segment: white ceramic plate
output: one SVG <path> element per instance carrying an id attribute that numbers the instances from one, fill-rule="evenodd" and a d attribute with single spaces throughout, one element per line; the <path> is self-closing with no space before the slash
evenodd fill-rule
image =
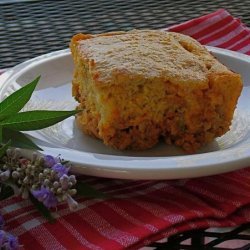
<path id="1" fill-rule="evenodd" d="M 134 179 L 169 179 L 186 178 L 204 176 L 222 173 L 246 167 L 250 164 L 250 57 L 235 52 L 209 47 L 209 50 L 222 62 L 233 70 L 242 74 L 244 82 L 244 87 L 243 92 L 239 100 L 238 107 L 235 113 L 233 123 L 229 132 L 201 150 L 196 154 L 188 155 L 179 149 L 173 146 L 168 146 L 162 143 L 152 149 L 141 152 L 133 152 L 129 151 L 123 152 L 112 149 L 104 145 L 101 141 L 82 134 L 75 126 L 73 117 L 70 118 L 54 126 L 38 131 L 29 133 L 40 147 L 44 148 L 44 153 L 56 156 L 60 153 L 63 158 L 71 161 L 74 165 L 73 170 L 79 173 L 96 176 L 115 178 Z M 2 99 L 16 89 L 34 79 L 36 76 L 41 75 L 41 80 L 35 94 L 25 108 L 26 110 L 35 109 L 63 109 L 67 110 L 74 109 L 76 105 L 75 101 L 71 96 L 71 82 L 73 69 L 73 65 L 69 50 L 62 50 L 35 58 L 17 66 L 3 74 L 0 78 L 0 98 Z M 23 151 L 26 153 L 30 151 Z"/>

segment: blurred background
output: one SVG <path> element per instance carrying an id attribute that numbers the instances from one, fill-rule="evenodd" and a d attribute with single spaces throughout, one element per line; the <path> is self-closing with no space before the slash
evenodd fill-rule
<path id="1" fill-rule="evenodd" d="M 242 19 L 246 24 L 250 25 L 250 0 L 241 1 L 235 0 L 224 1 L 226 0 L 211 1 L 205 0 L 196 1 L 192 0 L 177 0 L 173 1 L 163 0 L 102 0 L 43 0 L 39 1 L 21 0 L 0 0 L 0 69 L 11 67 L 28 59 L 53 51 L 67 48 L 71 37 L 78 32 L 95 33 L 118 30 L 129 30 L 135 28 L 146 28 L 159 29 L 191 19 L 211 12 L 220 8 L 225 8 L 233 15 Z"/>

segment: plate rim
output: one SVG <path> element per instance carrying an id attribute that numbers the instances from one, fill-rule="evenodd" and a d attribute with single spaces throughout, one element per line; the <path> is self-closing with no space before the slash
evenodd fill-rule
<path id="1" fill-rule="evenodd" d="M 227 172 L 242 168 L 250 160 L 250 148 L 244 147 L 244 145 L 239 148 L 230 148 L 219 151 L 208 152 L 200 154 L 196 154 L 179 156 L 161 156 L 149 157 L 123 156 L 102 154 L 87 152 L 83 152 L 73 149 L 66 149 L 58 147 L 54 149 L 43 147 L 44 151 L 43 154 L 51 154 L 55 156 L 59 153 L 64 156 L 70 154 L 74 155 L 80 153 L 85 162 L 79 162 L 79 160 L 69 159 L 73 165 L 72 172 L 102 177 L 128 179 L 170 179 L 191 178 L 210 175 Z M 63 56 L 70 54 L 70 49 L 64 49 L 45 54 L 28 60 L 8 70 L 1 75 L 0 76 L 0 96 L 11 79 L 15 77 L 17 79 L 25 68 L 35 62 L 38 64 L 45 60 L 49 60 L 52 58 Z M 206 46 L 209 51 L 232 57 L 250 64 L 250 56 L 242 54 L 238 52 L 228 50 L 209 46 Z M 30 156 L 33 151 L 21 149 L 23 153 Z M 203 160 L 209 158 L 211 158 L 208 162 Z M 220 166 L 219 171 L 215 171 L 218 166 Z M 194 160 L 190 161 L 190 158 L 195 158 Z M 216 158 L 216 160 L 211 161 L 212 158 Z M 193 173 L 194 169 L 198 172 Z M 185 162 L 185 164 L 180 164 L 181 162 Z M 151 167 L 148 166 L 150 161 Z M 181 173 L 182 169 L 185 173 Z M 152 165 L 157 165 L 153 167 Z"/>

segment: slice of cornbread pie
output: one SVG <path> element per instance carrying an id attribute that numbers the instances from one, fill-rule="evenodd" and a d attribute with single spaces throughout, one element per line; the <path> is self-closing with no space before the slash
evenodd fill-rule
<path id="1" fill-rule="evenodd" d="M 193 152 L 216 137 L 223 135 L 229 129 L 238 98 L 242 89 L 242 81 L 240 75 L 231 71 L 210 54 L 207 49 L 188 36 L 170 32 L 147 30 L 134 30 L 127 32 L 115 32 L 96 35 L 78 34 L 73 37 L 70 44 L 75 66 L 73 81 L 73 95 L 79 103 L 78 108 L 84 110 L 76 117 L 79 128 L 86 133 L 102 139 L 104 143 L 118 149 L 131 149 L 140 150 L 149 148 L 155 145 L 162 136 L 167 143 L 178 145 L 189 152 Z"/>

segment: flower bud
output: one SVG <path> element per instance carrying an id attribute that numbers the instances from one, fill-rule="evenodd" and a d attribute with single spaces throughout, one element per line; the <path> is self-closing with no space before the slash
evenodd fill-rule
<path id="1" fill-rule="evenodd" d="M 60 179 L 60 182 L 63 190 L 69 189 L 68 188 L 69 177 L 68 176 L 64 174 Z"/>
<path id="2" fill-rule="evenodd" d="M 76 178 L 75 175 L 70 175 L 69 177 L 70 183 L 71 181 L 73 185 L 75 185 L 77 181 L 76 182 Z"/>
<path id="3" fill-rule="evenodd" d="M 56 175 L 57 174 L 56 171 L 52 170 L 51 171 L 51 178 L 54 178 Z"/>
<path id="4" fill-rule="evenodd" d="M 60 182 L 55 181 L 53 184 L 53 185 L 54 188 L 58 188 L 60 184 L 58 183 Z"/>
<path id="5" fill-rule="evenodd" d="M 23 181 L 24 184 L 28 184 L 29 183 L 29 179 L 27 175 L 23 180 Z"/>
<path id="6" fill-rule="evenodd" d="M 77 190 L 75 189 L 71 189 L 68 191 L 71 196 L 75 195 L 77 192 Z"/>
<path id="7" fill-rule="evenodd" d="M 14 153 L 14 154 L 13 158 L 16 160 L 20 157 L 21 153 L 21 152 L 20 148 L 15 148 Z"/>
<path id="8" fill-rule="evenodd" d="M 4 169 L 2 170 L 7 170 L 8 169 L 8 165 L 4 164 L 2 168 Z"/>
<path id="9" fill-rule="evenodd" d="M 49 169 L 45 168 L 43 171 L 43 172 L 46 176 L 49 172 Z"/>
<path id="10" fill-rule="evenodd" d="M 14 179 L 18 179 L 20 176 L 19 172 L 15 171 L 12 172 L 12 176 Z"/>
<path id="11" fill-rule="evenodd" d="M 56 192 L 57 194 L 61 194 L 62 192 L 62 188 L 58 188 Z"/>
<path id="12" fill-rule="evenodd" d="M 71 188 L 73 185 L 73 183 L 69 181 L 68 184 L 68 188 Z"/>
<path id="13" fill-rule="evenodd" d="M 40 166 L 44 165 L 44 158 L 43 157 L 39 157 L 38 160 L 37 160 L 35 165 Z"/>
<path id="14" fill-rule="evenodd" d="M 50 183 L 49 179 L 45 179 L 43 182 L 43 183 L 45 186 L 49 186 Z"/>
<path id="15" fill-rule="evenodd" d="M 11 149 L 7 149 L 6 152 L 7 156 L 10 157 L 12 156 L 12 150 Z"/>

